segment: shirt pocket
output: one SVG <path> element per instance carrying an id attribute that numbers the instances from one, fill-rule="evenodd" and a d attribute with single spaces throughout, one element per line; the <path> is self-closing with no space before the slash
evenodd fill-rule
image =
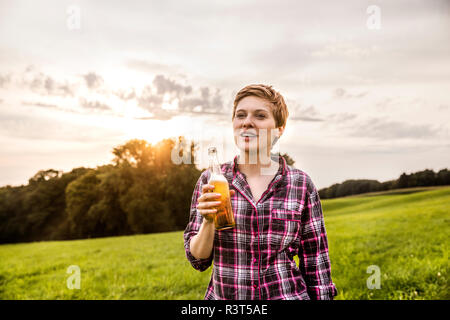
<path id="1" fill-rule="evenodd" d="M 269 251 L 281 251 L 289 247 L 295 243 L 298 239 L 300 230 L 301 220 L 301 213 L 297 211 L 293 210 L 281 209 L 272 209 L 270 220 L 269 243 Z"/>

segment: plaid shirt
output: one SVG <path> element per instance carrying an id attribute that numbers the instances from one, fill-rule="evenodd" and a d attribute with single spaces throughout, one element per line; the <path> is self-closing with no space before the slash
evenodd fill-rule
<path id="1" fill-rule="evenodd" d="M 206 259 L 197 259 L 190 253 L 190 242 L 193 236 L 197 234 L 203 219 L 196 209 L 197 201 L 201 194 L 202 185 L 207 184 L 210 173 L 206 169 L 201 175 L 195 187 L 192 198 L 189 222 L 184 233 L 184 243 L 186 255 L 193 267 L 200 271 L 207 270 L 214 260 L 211 279 L 205 295 L 205 299 L 230 299 L 235 300 L 258 299 L 333 299 L 338 291 L 332 282 L 327 238 L 319 195 L 311 179 L 305 172 L 287 165 L 283 157 L 278 157 L 281 166 L 259 201 L 255 202 L 244 174 L 237 170 L 237 155 L 234 160 L 221 165 L 222 172 L 229 182 L 230 189 L 234 189 L 236 193 L 231 199 L 236 224 L 236 228 L 220 231 L 215 230 L 214 248 L 210 257 Z M 293 259 L 295 255 L 299 256 L 299 267 Z"/>

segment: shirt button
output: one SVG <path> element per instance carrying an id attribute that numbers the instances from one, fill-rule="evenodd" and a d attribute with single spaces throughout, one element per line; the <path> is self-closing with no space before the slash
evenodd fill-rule
<path id="1" fill-rule="evenodd" d="M 257 263 L 257 259 L 255 257 L 253 260 L 254 265 L 255 264 Z"/>
<path id="2" fill-rule="evenodd" d="M 257 287 L 256 283 L 255 285 L 254 283 L 253 288 L 256 289 Z"/>

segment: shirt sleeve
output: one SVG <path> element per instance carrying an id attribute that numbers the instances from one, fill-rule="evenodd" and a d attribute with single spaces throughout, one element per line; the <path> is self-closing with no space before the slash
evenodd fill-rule
<path id="1" fill-rule="evenodd" d="M 194 189 L 191 202 L 190 211 L 190 216 L 189 221 L 186 228 L 184 232 L 184 245 L 186 256 L 189 261 L 195 270 L 204 271 L 212 264 L 212 259 L 213 253 L 209 258 L 203 259 L 196 259 L 192 254 L 190 250 L 190 243 L 193 237 L 197 234 L 199 230 L 203 220 L 203 216 L 198 212 L 196 207 L 198 199 L 201 195 L 202 185 L 207 184 L 208 178 L 208 172 L 204 171 L 198 180 Z"/>
<path id="2" fill-rule="evenodd" d="M 300 267 L 306 283 L 308 294 L 312 300 L 331 300 L 338 294 L 336 286 L 333 283 L 331 277 L 331 265 L 328 252 L 328 244 L 323 215 L 320 199 L 318 192 L 314 185 L 310 181 L 310 185 L 307 189 L 306 200 L 301 219 L 302 224 L 301 231 L 301 251 L 299 255 Z"/>

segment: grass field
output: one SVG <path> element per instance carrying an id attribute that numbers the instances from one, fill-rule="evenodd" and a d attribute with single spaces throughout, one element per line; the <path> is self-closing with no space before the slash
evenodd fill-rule
<path id="1" fill-rule="evenodd" d="M 322 201 L 329 243 L 333 279 L 339 291 L 338 299 L 450 299 L 448 252 L 450 228 L 450 187 L 441 188 L 404 190 L 402 194 L 394 192 L 355 196 Z M 182 231 L 169 233 L 71 241 L 41 242 L 0 246 L 0 299 L 202 299 L 209 281 L 211 268 L 201 274 L 191 267 L 184 255 Z M 71 265 L 79 265 L 81 273 L 81 289 L 67 289 L 67 268 Z M 373 275 L 366 271 L 371 264 L 380 268 L 380 289 L 367 289 L 367 278 Z"/>

